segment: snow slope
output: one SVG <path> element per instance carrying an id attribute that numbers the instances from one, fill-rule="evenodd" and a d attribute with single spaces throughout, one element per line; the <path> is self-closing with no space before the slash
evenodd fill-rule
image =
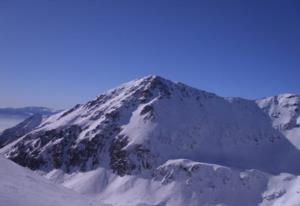
<path id="1" fill-rule="evenodd" d="M 280 129 L 269 108 L 285 111 L 281 104 L 277 107 L 273 100 L 266 99 L 254 101 L 237 98 L 225 98 L 156 76 L 148 76 L 122 85 L 99 96 L 83 105 L 77 105 L 70 109 L 51 116 L 42 122 L 37 128 L 0 150 L 6 157 L 22 165 L 37 171 L 53 181 L 83 193 L 95 196 L 98 200 L 115 205 L 154 205 L 158 206 L 169 205 L 175 206 L 186 205 L 261 205 L 266 206 L 279 204 L 287 199 L 290 206 L 294 205 L 294 201 L 299 200 L 295 193 L 300 172 L 300 152 L 297 146 L 286 133 L 293 130 L 295 139 L 300 139 L 297 129 L 298 113 L 286 113 L 293 125 L 284 130 Z M 284 102 L 291 98 L 283 95 Z"/>
<path id="2" fill-rule="evenodd" d="M 60 185 L 57 185 L 25 168 L 23 168 L 8 160 L 0 156 L 0 206 L 68 206 L 90 206 L 103 205 L 98 202 L 96 205 L 94 200 L 90 197 L 86 197 L 72 190 L 65 188 Z"/>
<path id="3" fill-rule="evenodd" d="M 281 94 L 281 95 L 265 98 L 266 99 L 257 100 L 257 103 L 270 117 L 272 119 L 273 127 L 277 129 L 296 147 L 300 150 L 300 96 L 293 94 Z"/>
<path id="4" fill-rule="evenodd" d="M 153 176 L 151 178 L 147 178 L 137 175 L 131 175 L 119 176 L 103 168 L 98 168 L 94 170 L 86 172 L 77 172 L 70 174 L 66 174 L 59 170 L 54 170 L 46 175 L 47 178 L 60 183 L 67 187 L 72 188 L 83 194 L 88 194 L 96 197 L 98 201 L 108 203 L 117 206 L 179 206 L 187 205 L 192 206 L 206 205 L 213 206 L 281 206 L 299 206 L 300 198 L 300 187 L 299 176 L 283 173 L 279 175 L 272 175 L 255 170 L 239 170 L 234 168 L 226 167 L 220 165 L 195 162 L 185 159 L 168 160 L 165 164 L 164 164 L 155 169 Z"/>

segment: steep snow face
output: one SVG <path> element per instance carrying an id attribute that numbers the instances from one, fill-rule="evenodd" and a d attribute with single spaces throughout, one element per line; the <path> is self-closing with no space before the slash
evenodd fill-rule
<path id="1" fill-rule="evenodd" d="M 0 156 L 0 206 L 32 206 L 36 205 L 41 206 L 92 206 L 101 205 L 100 203 L 96 204 L 94 199 L 86 197 L 72 190 L 65 188 L 60 185 L 56 185 L 45 178 L 35 174 L 31 171 L 27 169 L 23 168 L 8 160 Z"/>
<path id="2" fill-rule="evenodd" d="M 1 152 L 9 158 L 24 166 L 48 172 L 54 169 L 61 169 L 68 173 L 76 171 L 88 171 L 100 167 L 112 169 L 117 175 L 136 174 L 151 175 L 154 169 L 170 159 L 184 158 L 202 162 L 213 163 L 245 169 L 252 168 L 272 173 L 286 172 L 295 173 L 300 173 L 300 164 L 294 164 L 300 157 L 299 151 L 276 130 L 272 126 L 270 119 L 254 102 L 238 98 L 223 98 L 211 93 L 195 89 L 180 83 L 175 83 L 156 76 L 150 76 L 124 84 L 118 88 L 112 90 L 83 105 L 78 105 L 71 109 L 52 116 L 47 119 L 35 130 Z"/>
<path id="3" fill-rule="evenodd" d="M 267 188 L 262 194 L 263 201 L 260 204 L 260 206 L 298 206 L 300 202 L 300 177 L 289 174 L 283 173 L 283 174 L 276 176 L 271 176 L 269 179 L 268 183 Z"/>
<path id="4" fill-rule="evenodd" d="M 273 127 L 281 131 L 284 136 L 286 136 L 289 141 L 296 147 L 300 150 L 300 96 L 293 94 L 281 94 L 281 95 L 265 98 L 266 99 L 257 100 L 257 104 L 268 114 L 272 121 Z"/>

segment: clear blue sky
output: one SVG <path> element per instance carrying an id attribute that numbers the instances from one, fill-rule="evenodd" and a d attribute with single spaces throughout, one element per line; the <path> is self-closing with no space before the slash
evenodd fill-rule
<path id="1" fill-rule="evenodd" d="M 118 1 L 110 0 L 105 1 L 95 0 L 35 0 L 0 0 L 0 106 L 15 106 L 38 105 L 59 108 L 66 108 L 78 103 L 82 103 L 104 91 L 132 79 L 151 74 L 156 74 L 177 81 L 224 96 L 238 96 L 253 99 L 285 92 L 300 93 L 300 0 L 268 0 L 245 0 L 207 0 L 201 1 L 177 0 L 122 0 Z"/>

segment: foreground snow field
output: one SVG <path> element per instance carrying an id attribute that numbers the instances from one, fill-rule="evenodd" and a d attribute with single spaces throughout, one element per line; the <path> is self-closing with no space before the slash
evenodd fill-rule
<path id="1" fill-rule="evenodd" d="M 10 161 L 0 157 L 1 170 L 0 171 L 0 206 L 97 206 L 105 205 L 101 202 L 108 202 L 115 206 L 120 205 L 158 206 L 165 205 L 181 206 L 182 205 L 229 205 L 242 205 L 281 206 L 285 205 L 292 206 L 298 206 L 300 201 L 300 178 L 290 174 L 283 174 L 276 176 L 272 176 L 255 170 L 241 171 L 221 166 L 202 163 L 197 163 L 182 159 L 169 161 L 157 169 L 157 173 L 152 180 L 133 176 L 120 177 L 101 169 L 85 173 L 77 173 L 70 176 L 64 176 L 65 180 L 64 185 L 75 189 L 82 193 L 87 193 L 91 195 L 86 196 L 78 193 L 54 183 L 40 176 L 25 168 L 23 168 Z M 103 190 L 103 183 L 110 185 Z"/>
<path id="2" fill-rule="evenodd" d="M 130 206 L 134 205 L 155 206 L 182 206 L 186 205 L 195 206 L 203 205 L 218 206 L 253 206 L 257 205 L 262 206 L 299 206 L 300 198 L 300 180 L 299 176 L 285 173 L 278 175 L 272 175 L 256 170 L 240 170 L 213 164 L 201 163 L 184 159 L 170 160 L 156 169 L 152 178 L 147 178 L 140 176 L 126 175 L 121 177 L 110 172 L 102 168 L 87 172 L 76 172 L 68 175 L 57 170 L 47 174 L 47 177 L 81 193 L 96 196 L 97 200 L 117 206 Z"/>
<path id="3" fill-rule="evenodd" d="M 86 197 L 70 189 L 68 189 L 60 185 L 55 184 L 51 182 L 45 178 L 33 173 L 33 172 L 14 163 L 9 160 L 0 157 L 0 163 L 1 167 L 0 172 L 0 206 L 68 206 L 90 206 L 103 205 L 98 202 L 97 204 L 91 197 Z"/>
<path id="4" fill-rule="evenodd" d="M 300 111 L 300 97 L 292 94 L 284 94 L 254 101 L 238 98 L 225 98 L 156 76 L 148 76 L 128 83 L 109 91 L 86 103 L 46 118 L 35 129 L 3 147 L 0 151 L 6 157 L 37 172 L 56 183 L 75 190 L 80 193 L 85 194 L 97 201 L 118 206 L 181 206 L 186 205 L 197 206 L 201 205 L 230 206 L 300 206 L 300 184 L 299 180 L 300 170 Z"/>

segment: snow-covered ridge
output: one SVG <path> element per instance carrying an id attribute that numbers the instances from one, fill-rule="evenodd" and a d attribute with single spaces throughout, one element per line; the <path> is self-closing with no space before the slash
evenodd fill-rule
<path id="1" fill-rule="evenodd" d="M 241 197 L 249 200 L 249 206 L 256 205 L 263 202 L 262 206 L 271 205 L 285 195 L 276 195 L 269 187 L 282 182 L 288 191 L 294 191 L 291 181 L 296 180 L 300 172 L 300 151 L 291 139 L 288 132 L 293 132 L 295 139 L 300 139 L 298 128 L 299 111 L 297 112 L 299 96 L 283 95 L 255 101 L 238 98 L 225 98 L 156 76 L 148 76 L 122 85 L 101 95 L 86 103 L 61 112 L 46 119 L 35 129 L 4 148 L 0 152 L 13 161 L 37 171 L 52 180 L 83 193 L 97 194 L 99 200 L 116 205 L 183 205 L 184 201 L 188 205 L 242 205 L 244 200 L 235 196 L 237 192 L 233 188 L 243 191 Z M 291 180 L 285 181 L 281 173 L 290 173 Z M 279 112 L 284 115 L 276 119 L 273 113 Z M 278 126 L 292 122 L 289 128 Z M 266 198 L 261 198 L 264 192 Z"/>
<path id="2" fill-rule="evenodd" d="M 99 166 L 112 169 L 120 175 L 137 173 L 148 171 L 170 159 L 185 158 L 197 161 L 213 163 L 247 169 L 253 168 L 273 173 L 285 172 L 300 173 L 300 166 L 289 163 L 299 158 L 299 151 L 277 130 L 273 128 L 270 119 L 256 102 L 239 98 L 227 99 L 214 94 L 192 88 L 181 83 L 175 83 L 157 76 L 150 76 L 132 81 L 99 96 L 95 99 L 82 105 L 78 105 L 69 110 L 54 115 L 44 121 L 39 127 L 24 138 L 4 153 L 10 158 L 33 169 L 40 169 L 46 171 L 59 168 L 63 168 L 68 172 L 75 170 L 90 170 Z"/>
<path id="3" fill-rule="evenodd" d="M 299 95 L 291 94 L 281 94 L 281 95 L 265 98 L 266 99 L 257 100 L 257 104 L 266 112 L 267 112 L 272 119 L 275 127 L 281 130 L 287 130 L 291 129 L 295 127 L 300 127 L 299 121 L 300 107 L 300 97 Z"/>
<path id="4" fill-rule="evenodd" d="M 86 197 L 74 191 L 61 186 L 62 185 L 57 185 L 25 168 L 23 168 L 8 160 L 0 156 L 0 205 L 4 206 L 66 206 L 70 205 L 75 206 L 89 206 L 104 205 L 100 203 L 96 204 L 95 200 L 90 197 Z"/>
<path id="5" fill-rule="evenodd" d="M 58 170 L 54 170 L 46 176 L 56 182 L 61 182 L 64 186 L 72 188 L 81 193 L 88 194 L 92 194 L 97 196 L 98 201 L 109 203 L 115 206 L 130 206 L 134 205 L 159 206 L 178 206 L 187 205 L 192 206 L 205 205 L 220 206 L 218 205 L 238 206 L 242 205 L 249 206 L 278 206 L 282 205 L 291 206 L 297 206 L 300 197 L 297 195 L 299 178 L 290 174 L 281 174 L 277 176 L 273 176 L 256 170 L 240 170 L 219 165 L 196 162 L 185 159 L 172 159 L 156 168 L 152 178 L 147 178 L 137 175 L 126 175 L 121 177 L 102 168 L 98 168 L 92 171 L 69 174 L 65 174 Z"/>
<path id="6" fill-rule="evenodd" d="M 256 101 L 260 108 L 262 108 L 265 112 L 271 119 L 274 128 L 278 129 L 296 148 L 300 149 L 300 95 L 285 93 L 287 94 L 281 94 L 277 96 L 270 97 L 259 100 Z"/>

